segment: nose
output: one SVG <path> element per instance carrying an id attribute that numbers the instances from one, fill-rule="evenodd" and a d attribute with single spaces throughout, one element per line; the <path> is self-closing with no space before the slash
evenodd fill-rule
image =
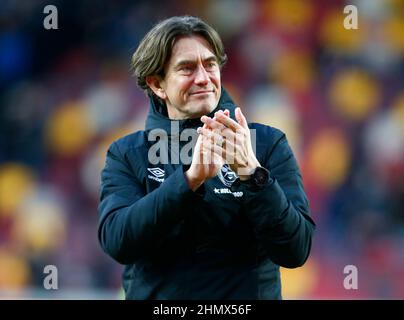
<path id="1" fill-rule="evenodd" d="M 196 73 L 195 78 L 195 84 L 201 85 L 205 85 L 208 84 L 209 80 L 209 76 L 204 67 L 203 66 L 199 66 Z"/>

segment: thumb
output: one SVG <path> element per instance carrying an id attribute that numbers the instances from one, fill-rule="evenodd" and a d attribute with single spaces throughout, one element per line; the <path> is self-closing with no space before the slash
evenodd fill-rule
<path id="1" fill-rule="evenodd" d="M 247 121 L 240 108 L 241 107 L 237 107 L 235 111 L 235 116 L 238 122 L 243 128 L 247 129 L 248 127 Z"/>

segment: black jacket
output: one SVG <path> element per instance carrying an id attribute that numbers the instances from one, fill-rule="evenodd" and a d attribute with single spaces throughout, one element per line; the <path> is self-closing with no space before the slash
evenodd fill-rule
<path id="1" fill-rule="evenodd" d="M 195 128 L 203 124 L 197 119 L 173 121 L 166 116 L 165 107 L 152 99 L 145 131 L 140 131 L 115 141 L 108 150 L 105 168 L 102 173 L 98 235 L 102 248 L 119 263 L 126 265 L 123 277 L 123 284 L 127 299 L 281 299 L 281 290 L 279 266 L 290 268 L 302 266 L 308 257 L 315 225 L 309 215 L 309 206 L 303 187 L 300 173 L 291 149 L 284 134 L 280 130 L 260 124 L 249 124 L 250 129 L 256 129 L 256 156 L 260 163 L 270 171 L 271 178 L 266 187 L 260 190 L 252 190 L 250 186 L 242 185 L 236 190 L 226 187 L 225 173 L 207 181 L 194 193 L 188 186 L 183 173 L 189 167 L 185 164 L 172 164 L 171 157 L 166 164 L 150 164 L 148 156 L 150 148 L 157 141 L 149 141 L 148 136 L 152 129 L 161 128 L 169 133 L 170 139 L 187 128 Z M 220 109 L 229 109 L 233 119 L 235 106 L 224 90 L 218 106 L 212 113 Z M 182 141 L 180 148 L 186 143 Z"/>

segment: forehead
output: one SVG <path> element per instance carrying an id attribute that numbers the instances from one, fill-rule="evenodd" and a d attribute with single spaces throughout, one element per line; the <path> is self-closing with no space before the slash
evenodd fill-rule
<path id="1" fill-rule="evenodd" d="M 210 57 L 215 56 L 213 51 L 210 45 L 204 37 L 197 35 L 191 36 L 183 36 L 178 38 L 173 46 L 169 63 L 174 64 L 181 60 L 191 60 L 205 59 Z"/>

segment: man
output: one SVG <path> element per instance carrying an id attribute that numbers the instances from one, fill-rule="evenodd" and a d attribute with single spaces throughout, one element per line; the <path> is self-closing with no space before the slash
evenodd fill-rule
<path id="1" fill-rule="evenodd" d="M 116 141 L 110 146 L 102 176 L 98 235 L 102 248 L 119 263 L 124 264 L 123 285 L 127 299 L 281 299 L 279 266 L 294 268 L 303 265 L 309 255 L 314 224 L 309 215 L 308 203 L 297 164 L 285 136 L 280 130 L 260 124 L 248 124 L 240 108 L 235 108 L 234 103 L 221 85 L 220 71 L 226 60 L 223 45 L 216 31 L 198 18 L 185 16 L 170 18 L 158 24 L 145 36 L 133 56 L 133 69 L 140 87 L 146 90 L 150 98 L 150 110 L 146 123 L 146 130 L 134 133 Z M 191 141 L 182 139 L 185 130 L 192 130 Z"/>

